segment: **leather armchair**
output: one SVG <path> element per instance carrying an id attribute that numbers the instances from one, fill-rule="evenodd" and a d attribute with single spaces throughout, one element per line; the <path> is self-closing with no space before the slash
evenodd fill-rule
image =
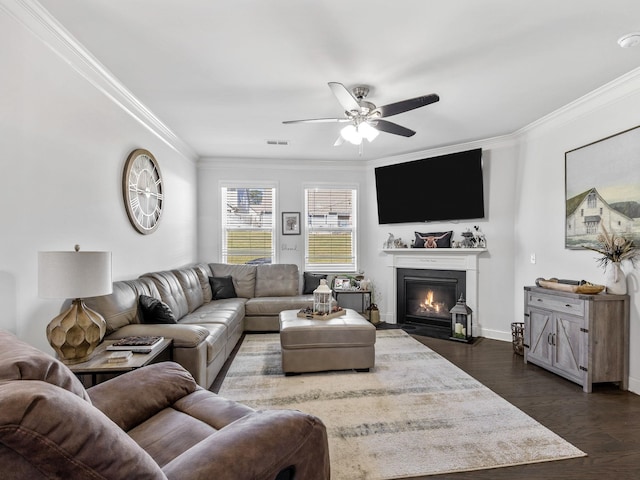
<path id="1" fill-rule="evenodd" d="M 326 428 L 318 418 L 293 410 L 258 411 L 219 396 L 198 386 L 190 374 L 178 364 L 171 362 L 156 364 L 125 374 L 86 390 L 65 365 L 5 332 L 0 331 L 0 460 L 3 479 L 80 479 L 89 478 L 132 479 L 290 479 L 320 480 L 330 478 Z"/>

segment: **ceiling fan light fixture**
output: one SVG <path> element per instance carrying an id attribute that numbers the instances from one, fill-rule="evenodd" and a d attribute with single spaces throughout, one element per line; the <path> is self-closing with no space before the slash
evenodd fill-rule
<path id="1" fill-rule="evenodd" d="M 354 145 L 361 145 L 363 137 L 355 125 L 349 124 L 341 130 L 341 136 L 347 141 Z"/>
<path id="2" fill-rule="evenodd" d="M 358 130 L 361 136 L 365 138 L 370 142 L 371 142 L 379 135 L 379 131 L 372 126 L 368 123 L 364 122 L 359 125 Z"/>

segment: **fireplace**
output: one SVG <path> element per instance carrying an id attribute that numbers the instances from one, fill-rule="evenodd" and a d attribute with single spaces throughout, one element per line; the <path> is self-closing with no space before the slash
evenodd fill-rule
<path id="1" fill-rule="evenodd" d="M 451 316 L 450 311 L 455 305 L 461 294 L 466 296 L 466 272 L 457 270 L 410 269 L 398 268 L 396 281 L 397 291 L 397 321 L 405 330 L 423 335 L 440 338 L 449 338 L 451 334 Z"/>

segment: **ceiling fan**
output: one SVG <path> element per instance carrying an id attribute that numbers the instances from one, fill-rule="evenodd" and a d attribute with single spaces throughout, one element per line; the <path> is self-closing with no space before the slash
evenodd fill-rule
<path id="1" fill-rule="evenodd" d="M 339 146 L 346 140 L 356 145 L 361 145 L 364 138 L 370 142 L 374 140 L 380 131 L 406 137 L 412 137 L 416 132 L 410 129 L 384 119 L 388 117 L 402 113 L 437 102 L 440 97 L 436 94 L 431 94 L 397 102 L 378 107 L 365 99 L 370 91 L 368 86 L 355 86 L 351 92 L 342 84 L 337 82 L 329 82 L 328 84 L 333 93 L 345 111 L 345 117 L 337 118 L 326 118 L 295 120 L 283 121 L 284 124 L 303 123 L 349 123 L 346 127 L 342 129 L 340 136 L 334 145 Z"/>

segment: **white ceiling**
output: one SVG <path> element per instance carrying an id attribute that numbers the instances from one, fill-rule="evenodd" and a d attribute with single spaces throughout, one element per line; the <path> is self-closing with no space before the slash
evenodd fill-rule
<path id="1" fill-rule="evenodd" d="M 616 42 L 621 35 L 640 30 L 640 0 L 393 0 L 39 0 L 42 5 L 127 88 L 201 157 L 222 157 L 351 160 L 380 158 L 512 133 L 517 130 L 640 66 L 640 48 L 621 49 Z M 283 120 L 342 116 L 342 109 L 328 87 L 328 81 L 338 81 L 350 87 L 363 83 L 372 87 L 368 100 L 381 105 L 431 93 L 440 94 L 440 102 L 392 117 L 391 120 L 418 132 L 410 138 L 383 133 L 358 156 L 358 147 L 347 144 L 334 148 L 341 124 L 282 124 Z M 266 140 L 288 140 L 290 146 L 269 146 Z"/>

